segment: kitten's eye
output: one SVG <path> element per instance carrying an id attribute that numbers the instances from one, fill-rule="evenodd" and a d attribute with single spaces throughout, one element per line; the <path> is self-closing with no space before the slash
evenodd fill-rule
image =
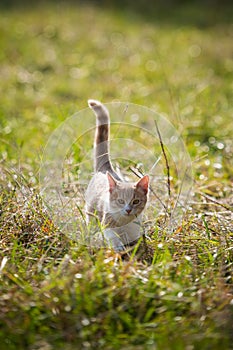
<path id="1" fill-rule="evenodd" d="M 136 205 L 140 203 L 140 200 L 138 199 L 134 199 L 132 203 L 132 204 Z"/>
<path id="2" fill-rule="evenodd" d="M 125 204 L 125 201 L 122 199 L 118 199 L 118 203 L 121 204 Z"/>

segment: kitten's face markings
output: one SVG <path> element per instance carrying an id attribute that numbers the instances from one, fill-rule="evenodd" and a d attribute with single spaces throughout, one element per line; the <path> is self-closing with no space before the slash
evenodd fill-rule
<path id="1" fill-rule="evenodd" d="M 128 215 L 132 212 L 134 213 L 135 211 L 135 216 L 137 211 L 137 207 L 142 201 L 139 199 L 137 199 L 133 198 L 129 203 L 125 205 L 123 209 L 126 214 Z"/>
<path id="2" fill-rule="evenodd" d="M 122 185 L 122 183 L 115 180 L 111 174 L 107 172 L 107 177 L 109 186 L 110 200 L 112 212 L 120 216 L 130 216 L 134 217 L 139 215 L 143 210 L 147 201 L 147 194 L 148 190 L 149 178 L 147 175 L 141 179 L 134 185 L 131 184 L 130 186 Z"/>
<path id="3" fill-rule="evenodd" d="M 128 215 L 130 214 L 133 208 L 134 203 L 135 199 L 132 204 L 132 201 L 129 202 L 131 203 L 127 203 L 124 199 L 120 198 L 118 198 L 117 201 L 120 205 L 122 208 L 123 212 L 127 214 Z"/>

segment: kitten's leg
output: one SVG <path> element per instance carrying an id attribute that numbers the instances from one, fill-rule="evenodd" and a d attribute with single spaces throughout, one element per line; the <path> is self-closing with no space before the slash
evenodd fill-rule
<path id="1" fill-rule="evenodd" d="M 105 230 L 104 228 L 104 236 L 109 246 L 111 247 L 116 251 L 121 251 L 125 250 L 125 248 L 120 238 L 120 237 L 117 232 L 110 228 L 106 228 Z"/>
<path id="2" fill-rule="evenodd" d="M 117 229 L 118 235 L 119 233 L 119 238 L 120 238 L 123 245 L 127 245 L 138 240 L 141 236 L 142 234 L 140 218 L 139 218 L 125 225 L 118 228 Z"/>

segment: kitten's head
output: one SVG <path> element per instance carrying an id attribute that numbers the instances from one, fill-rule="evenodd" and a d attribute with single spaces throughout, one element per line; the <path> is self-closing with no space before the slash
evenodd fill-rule
<path id="1" fill-rule="evenodd" d="M 109 203 L 111 212 L 119 221 L 124 223 L 132 221 L 136 217 L 141 214 L 145 207 L 147 202 L 149 185 L 149 178 L 148 174 L 143 177 L 136 183 L 127 183 L 119 181 L 112 177 L 111 173 L 107 173 L 108 182 L 109 186 Z"/>

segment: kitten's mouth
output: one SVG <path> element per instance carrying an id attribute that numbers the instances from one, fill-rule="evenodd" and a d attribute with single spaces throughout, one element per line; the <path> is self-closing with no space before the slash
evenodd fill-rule
<path id="1" fill-rule="evenodd" d="M 124 211 L 124 215 L 126 216 L 130 216 L 133 215 L 131 211 Z"/>
<path id="2" fill-rule="evenodd" d="M 130 213 L 127 212 L 123 214 L 125 215 L 124 216 L 128 217 L 132 217 L 137 218 L 137 215 L 132 213 L 133 212 L 128 212 Z"/>

